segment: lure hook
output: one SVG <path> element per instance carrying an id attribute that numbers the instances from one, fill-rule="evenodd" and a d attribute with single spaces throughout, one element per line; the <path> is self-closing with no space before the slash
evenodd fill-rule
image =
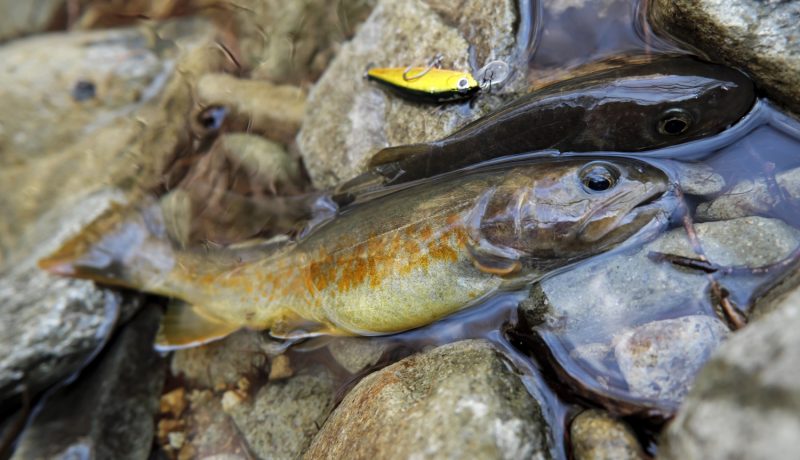
<path id="1" fill-rule="evenodd" d="M 439 67 L 443 59 L 443 54 L 436 54 L 428 63 L 425 69 L 415 75 L 409 75 L 409 72 L 412 70 L 413 66 L 407 66 L 403 73 L 402 78 L 406 81 L 411 81 L 420 78 L 424 76 L 428 73 L 435 67 Z"/>

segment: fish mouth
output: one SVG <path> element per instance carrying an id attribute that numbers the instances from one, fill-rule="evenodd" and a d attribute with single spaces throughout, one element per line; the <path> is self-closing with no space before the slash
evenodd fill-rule
<path id="1" fill-rule="evenodd" d="M 618 195 L 610 199 L 586 218 L 579 231 L 585 241 L 589 242 L 598 241 L 614 233 L 624 233 L 624 229 L 641 222 L 644 219 L 651 219 L 660 214 L 668 213 L 669 206 L 665 199 L 670 193 L 672 187 L 666 184 L 645 184 L 645 189 L 639 200 L 629 207 L 627 211 L 620 212 L 611 217 L 597 217 L 607 211 L 620 201 L 630 196 L 633 191 Z M 599 221 L 605 221 L 601 228 L 590 228 Z"/>

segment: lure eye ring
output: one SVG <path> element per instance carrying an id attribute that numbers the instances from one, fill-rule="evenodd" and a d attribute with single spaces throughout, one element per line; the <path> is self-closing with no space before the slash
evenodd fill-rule
<path id="1" fill-rule="evenodd" d="M 462 76 L 457 82 L 457 88 L 459 92 L 464 92 L 468 90 L 469 88 L 469 81 L 466 76 Z"/>
<path id="2" fill-rule="evenodd" d="M 677 136 L 685 133 L 691 125 L 693 121 L 691 114 L 685 110 L 680 108 L 673 108 L 664 112 L 658 122 L 657 129 L 660 134 L 670 136 Z"/>
<path id="3" fill-rule="evenodd" d="M 620 173 L 618 169 L 612 165 L 605 162 L 591 162 L 582 168 L 579 172 L 578 176 L 584 191 L 591 194 L 598 193 L 602 193 L 613 189 L 619 181 Z"/>

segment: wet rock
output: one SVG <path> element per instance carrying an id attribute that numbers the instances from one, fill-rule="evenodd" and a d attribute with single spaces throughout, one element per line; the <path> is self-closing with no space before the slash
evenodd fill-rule
<path id="1" fill-rule="evenodd" d="M 721 192 L 725 186 L 725 182 L 724 178 L 710 167 L 700 163 L 692 163 L 677 162 L 673 163 L 680 186 L 683 192 L 690 195 L 697 195 L 701 196 L 712 195 Z"/>
<path id="2" fill-rule="evenodd" d="M 244 62 L 252 71 L 253 78 L 294 84 L 316 80 L 329 63 L 341 42 L 351 37 L 355 29 L 367 16 L 375 4 L 376 0 L 345 0 L 333 3 L 321 0 L 306 0 L 287 2 L 276 0 L 246 0 L 238 2 L 234 13 L 240 42 L 239 47 Z"/>
<path id="3" fill-rule="evenodd" d="M 656 398 L 653 402 L 671 410 L 682 391 L 690 385 L 691 377 L 701 361 L 681 359 L 669 351 L 669 347 L 706 354 L 714 346 L 721 332 L 721 325 L 714 323 L 715 305 L 709 293 L 709 280 L 705 272 L 673 266 L 669 262 L 652 260 L 648 255 L 651 251 L 690 257 L 696 257 L 681 226 L 636 250 L 632 249 L 592 260 L 542 281 L 532 288 L 530 297 L 521 305 L 522 313 L 535 330 L 543 334 L 548 345 L 559 351 L 560 365 L 569 370 L 578 362 L 580 368 L 592 369 L 592 382 L 582 382 L 601 394 L 609 391 L 624 398 L 649 395 Z M 791 253 L 800 241 L 800 232 L 779 220 L 755 217 L 696 224 L 695 229 L 708 258 L 717 264 L 756 267 L 779 261 Z M 734 303 L 745 305 L 760 286 L 768 282 L 770 278 L 747 276 L 727 276 L 718 278 L 722 287 L 729 290 Z M 630 389 L 626 378 L 635 379 L 635 386 Z M 623 351 L 625 345 L 640 344 Z M 620 374 L 620 368 L 627 369 L 627 375 Z M 663 318 L 668 322 L 650 322 Z M 659 391 L 645 390 L 658 386 Z"/>
<path id="4" fill-rule="evenodd" d="M 775 311 L 738 332 L 722 345 L 699 374 L 692 389 L 673 422 L 665 430 L 659 448 L 659 458 L 670 459 L 702 458 L 710 460 L 736 458 L 759 459 L 783 458 L 795 451 L 800 427 L 800 368 L 796 365 L 800 359 L 800 308 L 797 295 L 792 295 Z"/>
<path id="5" fill-rule="evenodd" d="M 330 417 L 312 443 L 304 458 L 532 458 L 549 458 L 547 443 L 547 427 L 538 404 L 527 392 L 520 379 L 498 352 L 485 341 L 464 341 L 446 345 L 424 353 L 414 355 L 366 377 L 349 393 Z"/>
<path id="6" fill-rule="evenodd" d="M 0 333 L 0 401 L 26 389 L 34 394 L 80 369 L 105 342 L 115 325 L 124 300 L 121 295 L 111 290 L 98 288 L 91 281 L 58 279 L 32 268 L 22 273 L 0 278 L 0 314 L 5 324 Z M 136 306 L 125 307 L 133 310 Z"/>
<path id="7" fill-rule="evenodd" d="M 171 365 L 171 372 L 175 375 L 181 375 L 195 385 L 207 388 L 223 388 L 236 385 L 242 378 L 251 378 L 255 375 L 268 373 L 269 369 L 267 338 L 256 332 L 243 330 L 229 336 L 223 340 L 197 347 L 179 350 L 174 353 Z"/>
<path id="8" fill-rule="evenodd" d="M 703 50 L 714 58 L 724 60 L 733 65 L 745 69 L 766 92 L 771 98 L 800 114 L 800 37 L 797 33 L 797 24 L 800 19 L 800 4 L 793 2 L 766 2 L 755 0 L 738 0 L 733 2 L 716 0 L 655 0 L 649 8 L 649 17 L 655 28 Z"/>
<path id="9" fill-rule="evenodd" d="M 344 45 L 309 95 L 309 108 L 298 136 L 300 151 L 313 182 L 318 187 L 328 187 L 353 177 L 363 171 L 369 158 L 378 150 L 387 146 L 432 140 L 442 137 L 462 125 L 500 106 L 510 96 L 521 90 L 523 78 L 522 72 L 516 72 L 506 84 L 492 95 L 480 94 L 473 108 L 463 104 L 434 106 L 411 103 L 389 94 L 364 79 L 363 74 L 368 65 L 403 67 L 413 64 L 422 65 L 439 53 L 443 56 L 442 67 L 475 71 L 471 66 L 470 56 L 473 52 L 479 68 L 489 60 L 502 59 L 513 67 L 518 64 L 515 31 L 517 19 L 515 2 L 504 0 L 463 2 L 455 9 L 451 3 L 432 0 L 398 1 L 385 0 L 380 2 L 352 40 Z"/>
<path id="10" fill-rule="evenodd" d="M 65 0 L 40 0 L 25 2 L 20 2 L 12 0 L 3 0 L 0 4 L 0 9 L 4 14 L 0 16 L 0 42 L 10 39 L 34 33 L 45 31 L 54 27 L 59 24 L 59 16 L 66 9 Z"/>
<path id="11" fill-rule="evenodd" d="M 306 93 L 298 87 L 287 85 L 277 85 L 264 81 L 240 79 L 226 74 L 209 74 L 200 79 L 197 86 L 198 103 L 202 106 L 222 106 L 230 111 L 228 115 L 231 119 L 231 123 L 279 142 L 287 144 L 292 142 L 300 126 L 306 107 Z"/>
<path id="12" fill-rule="evenodd" d="M 646 458 L 633 432 L 627 424 L 610 416 L 607 412 L 596 410 L 585 410 L 574 418 L 570 427 L 570 438 L 574 460 L 638 460 Z"/>
<path id="13" fill-rule="evenodd" d="M 767 182 L 762 176 L 754 180 L 745 180 L 736 184 L 729 190 L 709 202 L 700 204 L 697 209 L 697 220 L 721 220 L 767 213 L 781 203 L 779 196 L 771 190 Z M 797 201 L 800 197 L 800 167 L 776 174 L 775 182 L 783 191 L 787 199 Z"/>
<path id="14" fill-rule="evenodd" d="M 336 361 L 352 375 L 364 369 L 377 363 L 381 356 L 389 347 L 389 342 L 375 338 L 338 338 L 328 345 L 328 349 Z"/>
<path id="15" fill-rule="evenodd" d="M 650 322 L 617 336 L 614 353 L 622 374 L 633 395 L 677 403 L 683 399 L 690 387 L 695 375 L 713 352 L 729 333 L 728 327 L 716 317 L 694 315 L 673 319 Z"/>
<path id="16" fill-rule="evenodd" d="M 187 392 L 188 409 L 181 418 L 177 419 L 169 417 L 161 419 L 158 424 L 157 438 L 162 449 L 172 458 L 184 459 L 199 458 L 208 458 L 212 456 L 235 456 L 239 455 L 243 458 L 253 458 L 244 444 L 232 421 L 222 407 L 222 399 L 209 390 L 193 390 Z M 180 443 L 175 442 L 182 439 Z"/>
<path id="17" fill-rule="evenodd" d="M 164 362 L 152 348 L 161 315 L 160 309 L 154 306 L 145 309 L 120 331 L 96 362 L 82 372 L 80 378 L 70 385 L 59 389 L 44 401 L 44 406 L 23 434 L 13 458 L 18 459 L 67 457 L 80 453 L 82 458 L 122 458 L 139 459 L 148 457 L 154 431 L 153 419 L 158 409 L 158 399 L 164 379 Z"/>
<path id="18" fill-rule="evenodd" d="M 312 366 L 286 380 L 269 382 L 260 389 L 252 399 L 243 400 L 233 406 L 229 412 L 237 428 L 254 454 L 259 458 L 297 458 L 307 447 L 331 411 L 336 389 L 335 381 L 327 370 L 318 366 Z"/>

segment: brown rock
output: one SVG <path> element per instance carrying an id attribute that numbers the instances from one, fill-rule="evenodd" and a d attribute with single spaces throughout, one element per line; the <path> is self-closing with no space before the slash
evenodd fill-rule
<path id="1" fill-rule="evenodd" d="M 546 426 L 537 403 L 527 392 L 520 379 L 498 352 L 488 342 L 478 340 L 453 343 L 405 359 L 366 377 L 343 400 L 315 438 L 304 458 L 380 458 L 384 459 L 417 458 L 548 458 Z"/>
<path id="2" fill-rule="evenodd" d="M 642 460 L 646 458 L 633 432 L 627 424 L 610 416 L 607 412 L 598 410 L 585 410 L 574 418 L 570 427 L 570 441 L 572 445 L 572 452 L 575 460 Z"/>

